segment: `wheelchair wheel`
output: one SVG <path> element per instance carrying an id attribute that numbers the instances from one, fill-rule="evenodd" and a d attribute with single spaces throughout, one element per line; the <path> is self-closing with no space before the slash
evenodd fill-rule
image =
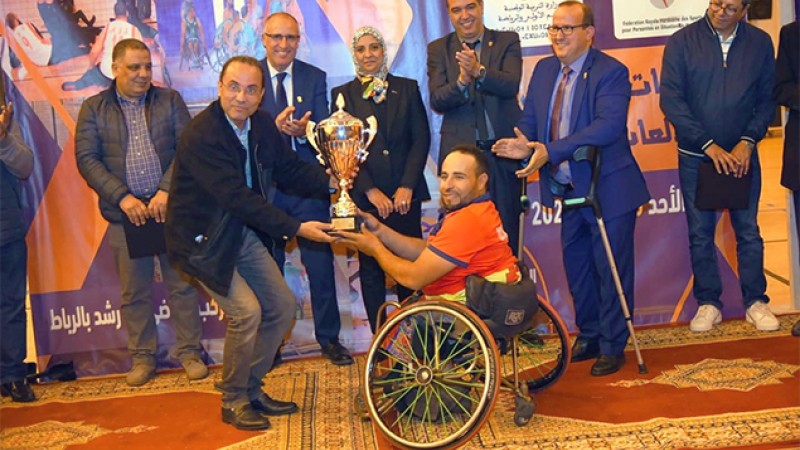
<path id="1" fill-rule="evenodd" d="M 365 400 L 370 416 L 382 434 L 395 444 L 404 448 L 442 449 L 462 445 L 478 432 L 487 419 L 496 400 L 499 387 L 498 353 L 493 337 L 482 321 L 464 306 L 450 302 L 432 300 L 419 302 L 395 311 L 378 331 L 368 353 L 365 369 Z"/>
<path id="2" fill-rule="evenodd" d="M 516 336 L 519 355 L 519 376 L 522 381 L 526 382 L 531 393 L 543 390 L 557 381 L 566 372 L 571 356 L 571 349 L 566 326 L 558 314 L 549 303 L 539 301 L 539 309 L 532 319 L 530 328 Z M 504 376 L 513 380 L 513 367 L 511 355 L 506 353 L 503 358 Z"/>

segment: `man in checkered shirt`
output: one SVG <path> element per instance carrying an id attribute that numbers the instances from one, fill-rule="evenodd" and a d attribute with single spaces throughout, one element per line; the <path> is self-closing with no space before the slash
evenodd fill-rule
<path id="1" fill-rule="evenodd" d="M 160 264 L 162 276 L 169 293 L 169 320 L 173 325 L 177 341 L 173 354 L 182 363 L 189 379 L 202 379 L 209 371 L 203 362 L 200 341 L 202 330 L 198 306 L 198 294 L 195 288 L 184 280 L 169 264 L 164 250 L 159 254 L 132 258 L 123 224 L 127 221 L 130 238 L 135 227 L 164 223 L 172 170 L 172 163 L 179 135 L 190 118 L 185 102 L 176 91 L 151 85 L 152 63 L 148 47 L 138 39 L 124 39 L 114 46 L 112 58 L 113 80 L 109 88 L 87 99 L 82 105 L 76 127 L 75 142 L 77 163 L 81 175 L 98 195 L 101 214 L 110 222 L 108 234 L 122 288 L 121 314 L 128 333 L 128 347 L 133 363 L 126 380 L 129 385 L 138 386 L 147 383 L 155 374 L 157 346 L 157 329 L 153 312 L 152 285 L 156 261 Z M 148 242 L 130 240 L 132 247 L 148 247 Z M 163 229 L 155 225 L 156 233 L 163 233 Z"/>

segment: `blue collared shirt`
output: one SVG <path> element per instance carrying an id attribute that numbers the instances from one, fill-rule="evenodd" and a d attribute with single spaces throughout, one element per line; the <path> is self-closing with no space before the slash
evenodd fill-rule
<path id="1" fill-rule="evenodd" d="M 243 147 L 246 151 L 245 172 L 245 177 L 248 188 L 252 188 L 252 176 L 250 168 L 251 165 L 250 160 L 249 139 L 248 137 L 251 126 L 250 118 L 248 117 L 243 128 L 241 129 L 233 122 L 227 114 L 225 116 Z"/>
<path id="2" fill-rule="evenodd" d="M 581 73 L 589 52 L 588 50 L 583 54 L 567 66 L 572 70 L 567 80 L 561 105 L 561 118 L 557 135 L 559 139 L 566 137 L 570 134 L 570 125 L 572 112 L 574 92 L 577 84 L 576 81 L 579 76 L 583 76 Z M 569 166 L 569 161 L 563 161 L 558 167 L 554 177 L 559 183 L 567 185 L 571 182 L 571 174 Z M 553 113 L 552 109 L 560 81 L 561 75 L 556 78 L 551 96 L 549 112 L 547 119 L 548 127 L 547 137 L 550 133 L 549 126 Z M 565 65 L 562 63 L 560 73 Z"/>
<path id="3" fill-rule="evenodd" d="M 125 164 L 127 185 L 132 195 L 141 198 L 151 197 L 157 190 L 163 175 L 160 159 L 156 153 L 147 127 L 146 116 L 145 95 L 134 101 L 125 98 L 116 90 L 117 98 L 121 107 L 126 124 L 128 137 Z"/>

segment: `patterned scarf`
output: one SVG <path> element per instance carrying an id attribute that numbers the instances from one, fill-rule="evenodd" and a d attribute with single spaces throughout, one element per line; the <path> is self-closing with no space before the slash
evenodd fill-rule
<path id="1" fill-rule="evenodd" d="M 363 86 L 362 98 L 366 100 L 372 99 L 377 105 L 385 101 L 388 90 L 388 82 L 386 78 L 388 74 L 386 48 L 383 36 L 378 30 L 370 26 L 365 26 L 358 29 L 354 34 L 352 41 L 352 48 L 353 60 L 356 70 L 356 76 Z M 355 56 L 357 42 L 365 35 L 370 35 L 374 37 L 382 47 L 384 55 L 384 59 L 377 73 L 366 73 L 361 70 Z"/>

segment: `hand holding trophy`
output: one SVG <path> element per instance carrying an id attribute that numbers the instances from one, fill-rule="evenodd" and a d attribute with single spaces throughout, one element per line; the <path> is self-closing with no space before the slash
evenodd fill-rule
<path id="1" fill-rule="evenodd" d="M 339 181 L 340 193 L 338 201 L 332 207 L 331 223 L 336 230 L 351 231 L 360 231 L 360 222 L 355 204 L 347 192 L 352 180 L 349 179 L 358 165 L 364 161 L 368 155 L 367 148 L 374 138 L 377 131 L 377 122 L 373 115 L 365 119 L 370 128 L 366 129 L 362 121 L 343 110 L 345 105 L 343 97 L 340 93 L 336 100 L 337 111 L 328 118 L 317 124 L 313 121 L 309 121 L 306 128 L 306 137 L 318 154 L 317 159 L 324 166 L 330 167 L 332 173 Z"/>

